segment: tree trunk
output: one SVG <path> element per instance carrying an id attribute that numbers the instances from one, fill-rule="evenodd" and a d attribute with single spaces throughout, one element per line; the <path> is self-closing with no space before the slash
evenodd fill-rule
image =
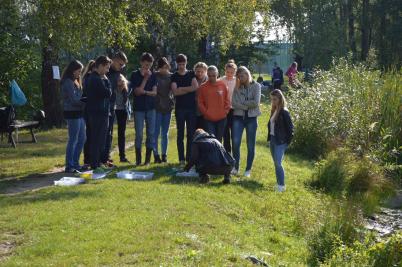
<path id="1" fill-rule="evenodd" d="M 204 61 L 206 61 L 207 57 L 207 46 L 208 42 L 207 41 L 207 37 L 202 37 L 200 41 L 199 42 L 199 52 L 201 56 L 201 60 Z"/>
<path id="2" fill-rule="evenodd" d="M 347 7 L 348 18 L 349 32 L 349 43 L 350 49 L 352 53 L 354 58 L 356 57 L 356 42 L 355 37 L 354 22 L 353 3 L 352 5 L 353 0 L 348 0 Z"/>
<path id="3" fill-rule="evenodd" d="M 369 8 L 369 0 L 363 0 L 362 3 L 362 13 L 361 32 L 361 60 L 365 61 L 367 58 L 368 53 L 369 49 L 369 31 L 370 33 L 369 26 L 369 14 L 368 16 Z"/>
<path id="4" fill-rule="evenodd" d="M 43 107 L 45 112 L 46 118 L 46 122 L 47 126 L 52 127 L 60 127 L 63 123 L 63 112 L 61 102 L 61 96 L 60 91 L 59 80 L 53 79 L 53 73 L 52 66 L 57 65 L 58 59 L 58 51 L 53 45 L 51 40 L 48 40 L 47 44 L 43 47 L 42 52 L 42 71 L 41 75 L 42 87 L 42 93 Z"/>

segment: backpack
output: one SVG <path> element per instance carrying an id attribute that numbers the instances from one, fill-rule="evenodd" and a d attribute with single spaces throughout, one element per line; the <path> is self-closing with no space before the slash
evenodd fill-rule
<path id="1" fill-rule="evenodd" d="M 12 124 L 15 119 L 15 112 L 13 107 L 11 106 L 6 106 L 8 107 L 4 107 L 0 108 L 0 131 L 4 132 L 8 130 L 9 126 Z"/>

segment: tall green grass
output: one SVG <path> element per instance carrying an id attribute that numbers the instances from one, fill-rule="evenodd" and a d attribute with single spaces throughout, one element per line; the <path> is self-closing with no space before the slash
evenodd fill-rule
<path id="1" fill-rule="evenodd" d="M 352 64 L 346 59 L 334 60 L 331 70 L 326 71 L 318 70 L 314 73 L 314 80 L 312 84 L 306 86 L 302 89 L 292 91 L 289 97 L 289 106 L 295 119 L 295 137 L 292 145 L 292 149 L 314 158 L 318 158 L 340 145 L 345 145 L 355 152 L 361 154 L 369 153 L 384 163 L 401 164 L 402 160 L 401 150 L 402 126 L 402 70 L 396 70 L 386 73 L 382 73 L 378 70 L 373 70 L 362 64 Z"/>

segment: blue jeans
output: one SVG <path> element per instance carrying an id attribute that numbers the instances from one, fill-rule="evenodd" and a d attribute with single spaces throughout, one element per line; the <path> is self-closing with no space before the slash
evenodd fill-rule
<path id="1" fill-rule="evenodd" d="M 153 150 L 155 146 L 155 140 L 154 136 L 155 130 L 155 123 L 156 113 L 155 109 L 151 109 L 153 110 L 143 111 L 135 111 L 134 114 L 135 134 L 135 148 L 140 149 L 142 145 L 143 137 L 144 122 L 145 120 L 146 128 L 146 148 L 152 149 Z"/>
<path id="2" fill-rule="evenodd" d="M 167 155 L 168 140 L 168 136 L 171 119 L 171 112 L 164 114 L 156 111 L 155 135 L 154 133 L 155 141 L 155 146 L 154 151 L 155 155 L 159 155 L 158 144 L 159 146 L 158 138 L 159 140 L 159 135 L 161 135 L 161 143 L 162 155 Z"/>
<path id="3" fill-rule="evenodd" d="M 226 118 L 223 119 L 215 122 L 207 120 L 204 120 L 205 131 L 206 130 L 209 134 L 213 134 L 219 142 L 223 143 L 222 142 L 222 140 L 223 138 L 226 125 Z"/>
<path id="4" fill-rule="evenodd" d="M 288 146 L 286 143 L 278 145 L 275 140 L 275 136 L 271 136 L 270 145 L 270 149 L 274 164 L 277 181 L 277 184 L 283 186 L 285 185 L 285 174 L 284 170 L 282 166 L 282 162 L 284 157 L 285 152 Z"/>
<path id="5" fill-rule="evenodd" d="M 236 170 L 239 170 L 240 156 L 240 149 L 242 138 L 243 131 L 246 130 L 247 150 L 247 160 L 246 171 L 251 170 L 255 154 L 256 135 L 258 126 L 257 117 L 250 117 L 244 118 L 240 116 L 234 116 L 233 118 L 232 133 L 233 155 L 236 161 L 235 166 Z"/>
<path id="6" fill-rule="evenodd" d="M 79 161 L 80 155 L 82 151 L 86 138 L 85 127 L 85 122 L 83 118 L 79 118 L 75 119 L 66 119 L 68 127 L 68 140 L 66 150 L 66 170 L 80 169 Z"/>
<path id="7" fill-rule="evenodd" d="M 189 161 L 191 153 L 191 144 L 192 140 L 195 130 L 197 118 L 195 110 L 181 109 L 176 109 L 175 114 L 176 118 L 177 132 L 177 147 L 178 151 L 179 161 L 183 161 L 185 160 Z M 186 158 L 184 152 L 184 133 L 186 127 L 186 154 Z"/>

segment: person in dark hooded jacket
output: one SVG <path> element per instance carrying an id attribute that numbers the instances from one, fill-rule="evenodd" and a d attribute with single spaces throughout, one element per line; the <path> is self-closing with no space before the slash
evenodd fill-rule
<path id="1" fill-rule="evenodd" d="M 223 183 L 226 184 L 230 183 L 230 173 L 234 166 L 235 162 L 234 158 L 225 150 L 222 144 L 218 141 L 214 135 L 208 133 L 201 129 L 197 129 L 194 135 L 193 140 L 191 146 L 191 154 L 190 159 L 184 169 L 186 171 L 188 171 L 195 165 L 196 170 L 199 174 L 201 183 L 209 183 L 209 178 L 208 174 L 215 175 L 224 175 Z"/>

